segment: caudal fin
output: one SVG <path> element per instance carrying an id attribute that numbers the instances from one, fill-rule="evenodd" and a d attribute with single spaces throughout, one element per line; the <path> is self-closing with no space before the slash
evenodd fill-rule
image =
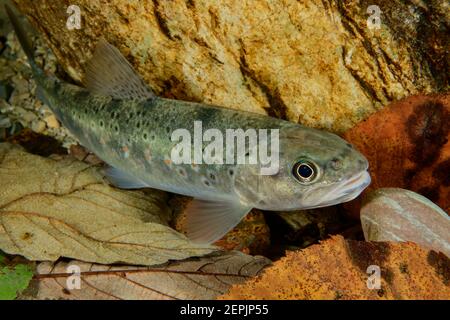
<path id="1" fill-rule="evenodd" d="M 12 24 L 21 45 L 26 55 L 33 70 L 37 70 L 38 69 L 35 63 L 34 58 L 33 51 L 33 46 L 31 41 L 27 35 L 23 27 L 18 18 L 14 13 L 12 9 L 6 4 L 5 3 L 5 8 L 9 18 Z"/>

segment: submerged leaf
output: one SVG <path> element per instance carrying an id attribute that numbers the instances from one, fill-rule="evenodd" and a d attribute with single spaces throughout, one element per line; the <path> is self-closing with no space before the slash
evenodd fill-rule
<path id="1" fill-rule="evenodd" d="M 235 285 L 220 299 L 448 299 L 450 295 L 450 260 L 444 255 L 431 251 L 427 251 L 412 243 L 367 242 L 346 240 L 339 235 L 321 243 L 300 251 L 288 252 L 287 256 L 276 262 L 259 276 L 241 285 Z M 379 284 L 377 280 L 377 270 L 380 271 Z"/>
<path id="2" fill-rule="evenodd" d="M 19 254 L 31 260 L 47 260 L 54 261 L 60 257 L 69 257 L 85 261 L 108 264 L 120 262 L 129 264 L 146 265 L 161 264 L 171 259 L 176 260 L 208 254 L 215 249 L 211 246 L 192 243 L 186 237 L 167 226 L 169 211 L 167 206 L 165 193 L 156 190 L 144 191 L 127 191 L 115 189 L 104 182 L 99 168 L 67 157 L 58 160 L 41 157 L 29 154 L 19 147 L 5 143 L 0 145 L 0 181 L 4 187 L 0 195 L 0 249 L 11 254 Z"/>
<path id="3" fill-rule="evenodd" d="M 206 257 L 177 262 L 172 262 L 165 266 L 156 268 L 152 267 L 110 266 L 92 264 L 79 261 L 59 262 L 55 264 L 44 262 L 38 265 L 36 275 L 32 285 L 36 293 L 34 297 L 40 299 L 212 299 L 227 291 L 231 285 L 241 283 L 251 277 L 256 275 L 265 267 L 270 264 L 270 260 L 260 256 L 256 257 L 246 255 L 239 252 L 229 252 L 222 255 Z M 79 271 L 79 281 L 75 278 L 78 276 L 71 273 Z"/>
<path id="4" fill-rule="evenodd" d="M 366 191 L 389 187 L 393 187 L 411 190 L 426 197 L 438 205 L 448 213 L 450 209 L 450 94 L 439 96 L 415 96 L 393 103 L 370 117 L 345 133 L 344 138 L 350 142 L 368 158 L 372 182 Z M 361 197 L 353 202 L 352 210 L 354 215 L 358 215 Z"/>

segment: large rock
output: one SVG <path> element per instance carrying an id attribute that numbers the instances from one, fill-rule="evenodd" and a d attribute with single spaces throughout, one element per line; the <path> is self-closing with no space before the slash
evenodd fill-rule
<path id="1" fill-rule="evenodd" d="M 66 71 L 75 81 L 82 82 L 84 68 L 99 38 L 104 37 L 119 48 L 154 90 L 161 96 L 209 103 L 272 115 L 311 126 L 342 132 L 389 102 L 420 92 L 434 92 L 445 88 L 447 83 L 445 44 L 448 28 L 448 9 L 444 1 L 418 1 L 356 0 L 352 1 L 316 0 L 274 0 L 270 1 L 244 0 L 211 1 L 207 0 L 140 1 L 112 0 L 107 2 L 100 0 L 57 1 L 53 0 L 14 0 L 19 8 L 26 14 L 45 37 Z M 77 4 L 81 10 L 81 30 L 68 30 L 66 26 L 68 5 Z M 381 24 L 379 29 L 369 29 L 367 21 L 370 15 L 367 10 L 370 5 L 378 5 L 381 10 Z"/>

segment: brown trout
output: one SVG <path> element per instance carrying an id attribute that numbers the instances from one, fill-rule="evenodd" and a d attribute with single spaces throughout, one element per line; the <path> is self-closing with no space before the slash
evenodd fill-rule
<path id="1" fill-rule="evenodd" d="M 219 239 L 237 224 L 253 208 L 275 211 L 306 209 L 333 205 L 351 200 L 358 196 L 370 182 L 367 160 L 347 142 L 334 134 L 263 115 L 204 104 L 160 98 L 155 95 L 116 48 L 101 39 L 86 70 L 86 88 L 62 82 L 53 76 L 45 74 L 34 62 L 32 46 L 11 10 L 6 8 L 20 42 L 28 58 L 39 89 L 39 95 L 55 114 L 60 122 L 86 147 L 109 165 L 106 174 L 113 184 L 121 188 L 155 188 L 195 198 L 186 208 L 187 236 L 196 241 L 210 243 Z M 250 143 L 251 132 L 264 133 L 265 129 L 272 132 L 271 140 L 265 137 L 257 142 L 271 150 L 271 155 L 276 157 L 276 170 L 269 174 L 262 174 L 263 162 L 225 162 L 226 155 L 235 155 L 240 149 L 229 143 L 222 141 L 223 153 L 216 152 L 214 161 L 207 163 L 196 161 L 174 163 L 173 152 L 181 141 L 174 141 L 173 133 L 180 129 L 194 136 L 198 134 L 196 124 L 200 124 L 203 131 L 224 132 L 234 129 L 244 134 L 244 160 L 255 150 L 254 143 Z M 212 138 L 193 142 L 192 153 L 205 152 Z"/>

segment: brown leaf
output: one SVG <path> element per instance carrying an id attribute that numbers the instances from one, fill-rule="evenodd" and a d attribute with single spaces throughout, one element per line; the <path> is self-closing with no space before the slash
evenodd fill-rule
<path id="1" fill-rule="evenodd" d="M 228 293 L 220 297 L 220 299 L 448 299 L 450 295 L 450 261 L 445 255 L 425 250 L 413 243 L 362 242 L 349 240 L 337 236 L 301 251 L 288 252 L 286 256 L 267 269 L 259 276 L 241 285 L 234 285 Z M 371 265 L 379 266 L 381 271 L 381 289 L 369 289 L 367 284 L 368 276 L 374 276 L 366 270 Z"/>
<path id="2" fill-rule="evenodd" d="M 372 182 L 367 191 L 385 187 L 394 187 L 408 189 L 421 194 L 437 204 L 449 214 L 450 210 L 450 94 L 440 96 L 414 96 L 392 104 L 387 107 L 345 133 L 343 137 L 350 142 L 368 158 L 370 165 L 370 171 L 372 178 Z M 360 198 L 353 203 L 352 210 L 355 216 L 359 214 Z"/>
<path id="3" fill-rule="evenodd" d="M 62 256 L 87 261 L 106 264 L 120 262 L 129 264 L 152 265 L 164 263 L 170 260 L 178 260 L 207 254 L 213 251 L 214 247 L 190 242 L 185 236 L 168 227 L 169 209 L 166 204 L 166 193 L 157 190 L 137 191 L 126 191 L 113 188 L 104 182 L 99 167 L 87 164 L 68 157 L 58 160 L 31 155 L 18 146 L 0 143 L 0 180 L 5 187 L 0 191 L 0 249 L 8 253 L 21 255 L 30 260 L 47 260 L 54 261 Z"/>
<path id="4" fill-rule="evenodd" d="M 157 267 L 105 266 L 76 261 L 52 263 L 46 262 L 39 264 L 30 291 L 35 293 L 21 298 L 55 299 L 212 299 L 227 291 L 231 285 L 241 283 L 249 278 L 258 274 L 262 269 L 270 264 L 270 260 L 260 256 L 254 257 L 237 252 L 228 252 L 221 255 L 217 255 L 178 262 L 174 262 L 162 267 Z M 67 270 L 69 266 L 80 268 L 80 289 L 69 289 L 68 284 L 77 284 L 73 279 L 73 269 Z"/>

